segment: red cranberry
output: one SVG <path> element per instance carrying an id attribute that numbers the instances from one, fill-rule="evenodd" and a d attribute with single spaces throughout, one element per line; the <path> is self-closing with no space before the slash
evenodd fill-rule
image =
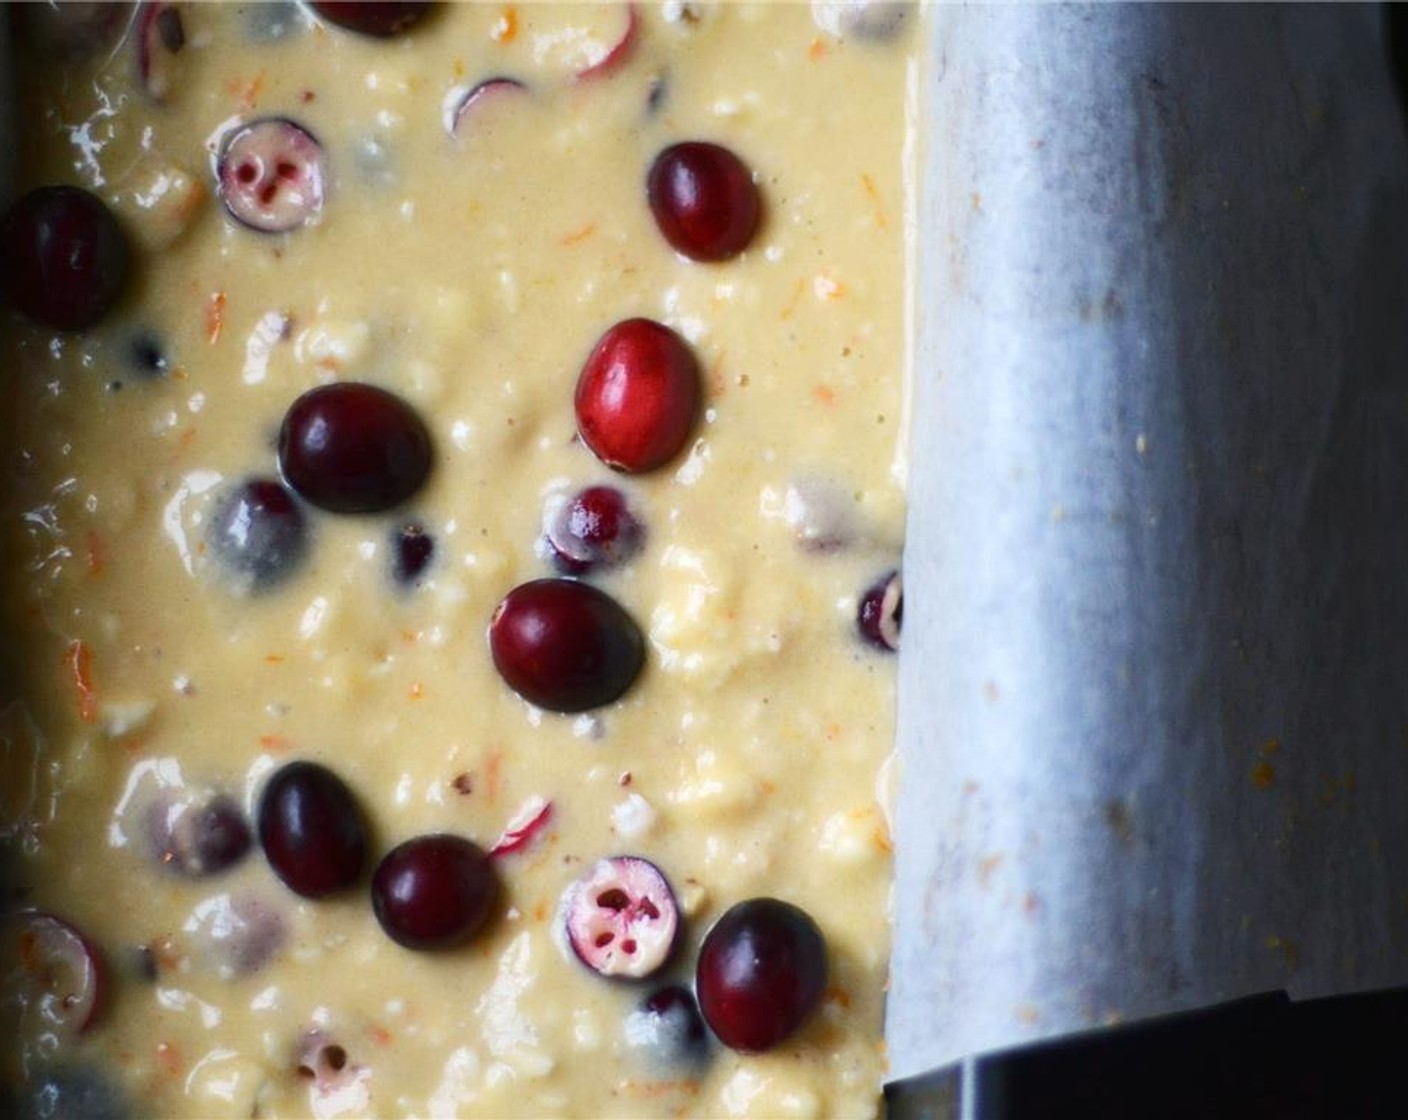
<path id="1" fill-rule="evenodd" d="M 707 1056 L 707 1032 L 693 995 L 685 987 L 674 985 L 655 990 L 639 1007 L 629 1013 L 624 1023 L 624 1034 L 627 1045 L 664 1073 L 697 1064 Z"/>
<path id="2" fill-rule="evenodd" d="M 614 568 L 630 560 L 640 549 L 643 538 L 643 528 L 630 510 L 622 493 L 614 487 L 594 486 L 581 490 L 555 512 L 548 525 L 545 538 L 553 564 L 566 575 L 583 575 L 598 567 Z"/>
<path id="3" fill-rule="evenodd" d="M 407 840 L 384 857 L 374 873 L 371 892 L 374 911 L 386 934 L 404 947 L 420 950 L 451 948 L 468 940 L 486 923 L 499 887 L 490 861 L 485 852 L 467 838 L 447 834 L 433 834 Z"/>
<path id="4" fill-rule="evenodd" d="M 279 462 L 285 478 L 297 493 L 321 509 L 346 513 L 373 512 L 391 509 L 419 491 L 431 469 L 432 455 L 430 434 L 421 418 L 407 402 L 387 391 L 365 383 L 339 382 L 312 389 L 298 398 L 287 411 L 279 436 Z"/>
<path id="5" fill-rule="evenodd" d="M 657 866 L 639 857 L 623 856 L 600 860 L 587 875 L 570 886 L 564 900 L 564 921 L 567 940 L 580 961 L 603 976 L 639 979 L 655 973 L 667 963 L 674 949 L 680 929 L 678 904 L 666 878 Z"/>
<path id="6" fill-rule="evenodd" d="M 232 133 L 225 142 L 217 166 L 218 194 L 227 211 L 236 221 L 256 231 L 273 233 L 291 231 L 312 221 L 320 213 L 326 196 L 322 146 L 309 131 L 288 118 L 271 117 L 254 120 Z"/>
<path id="7" fill-rule="evenodd" d="M 375 38 L 391 38 L 404 33 L 421 20 L 432 6 L 429 0 L 313 0 L 312 7 L 323 18 L 344 29 Z"/>
<path id="8" fill-rule="evenodd" d="M 112 213 L 98 197 L 80 187 L 46 186 L 32 190 L 13 205 L 0 228 L 0 256 L 3 260 L 3 280 L 11 300 L 31 321 L 63 331 L 85 329 L 103 318 L 121 295 L 128 277 L 130 254 L 128 242 Z"/>
<path id="9" fill-rule="evenodd" d="M 867 589 L 860 600 L 857 612 L 857 625 L 862 638 L 877 648 L 890 653 L 899 649 L 903 605 L 901 576 L 898 571 L 891 571 Z"/>
<path id="10" fill-rule="evenodd" d="M 507 77 L 494 77 L 480 82 L 456 95 L 445 103 L 445 122 L 447 130 L 452 136 L 458 137 L 464 134 L 471 122 L 490 104 L 522 97 L 527 94 L 527 87 L 520 81 Z"/>
<path id="11" fill-rule="evenodd" d="M 640 22 L 636 4 L 628 1 L 624 4 L 626 21 L 620 36 L 600 60 L 579 71 L 575 76 L 576 81 L 587 81 L 608 76 L 621 68 L 628 60 L 633 52 L 638 38 Z"/>
<path id="12" fill-rule="evenodd" d="M 489 641 L 494 663 L 505 682 L 529 702 L 555 712 L 578 712 L 610 703 L 621 696 L 637 677 L 644 660 L 644 641 L 638 628 L 619 603 L 595 587 L 567 579 L 544 579 L 517 586 L 499 603 L 489 624 Z"/>
<path id="13" fill-rule="evenodd" d="M 747 247 L 757 227 L 760 214 L 759 195 L 749 170 L 732 151 L 715 144 L 696 141 L 676 144 L 659 153 L 647 176 L 647 200 L 661 234 L 675 250 L 696 261 L 715 262 L 734 258 Z"/>
<path id="14" fill-rule="evenodd" d="M 106 986 L 106 969 L 95 945 L 73 925 L 53 915 L 29 909 L 5 918 L 5 943 L 0 952 L 5 968 L 17 968 L 13 975 L 21 985 L 23 1004 L 36 1008 L 43 1021 L 63 1035 L 71 1037 L 94 1025 L 103 1009 Z"/>
<path id="15" fill-rule="evenodd" d="M 664 465 L 680 452 L 695 425 L 701 397 L 701 378 L 697 361 L 691 349 L 675 332 L 655 321 L 638 317 L 615 324 L 598 341 L 581 371 L 575 393 L 575 410 L 579 435 L 596 456 L 611 467 L 631 473 L 647 472 Z"/>
<path id="16" fill-rule="evenodd" d="M 736 904 L 715 923 L 704 939 L 697 962 L 696 987 L 703 1016 L 715 1035 L 731 1049 L 757 1053 L 777 1046 L 801 1027 L 819 1006 L 827 979 L 827 952 L 824 938 L 812 918 L 796 906 L 776 899 L 760 898 Z"/>
<path id="17" fill-rule="evenodd" d="M 271 776 L 261 796 L 257 816 L 259 837 L 267 859 L 277 876 L 294 892 L 309 898 L 319 898 L 350 887 L 360 878 L 368 852 L 365 826 L 352 792 L 335 773 L 313 762 L 299 761 L 287 764 Z"/>

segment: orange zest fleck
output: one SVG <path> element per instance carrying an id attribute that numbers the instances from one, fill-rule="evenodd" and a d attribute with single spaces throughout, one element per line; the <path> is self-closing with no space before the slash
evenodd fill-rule
<path id="1" fill-rule="evenodd" d="M 284 655 L 275 653 L 270 653 L 263 658 L 267 664 L 275 665 L 283 663 L 285 659 Z"/>
<path id="2" fill-rule="evenodd" d="M 595 221 L 591 221 L 578 229 L 563 236 L 558 243 L 564 246 L 570 246 L 578 244 L 587 239 L 596 231 L 597 225 Z"/>
<path id="3" fill-rule="evenodd" d="M 225 293 L 218 291 L 210 294 L 205 311 L 205 321 L 206 333 L 209 343 L 213 345 L 217 343 L 222 333 L 224 322 L 224 316 L 227 300 Z"/>
<path id="4" fill-rule="evenodd" d="M 488 756 L 485 769 L 485 790 L 488 801 L 493 804 L 498 792 L 502 757 L 501 752 L 495 751 Z"/>
<path id="5" fill-rule="evenodd" d="M 272 753 L 281 753 L 287 750 L 289 745 L 286 739 L 279 735 L 267 734 L 260 736 L 259 743 L 261 750 Z"/>
<path id="6" fill-rule="evenodd" d="M 500 10 L 489 35 L 496 43 L 511 43 L 517 35 L 518 25 L 517 13 L 515 7 L 511 5 L 507 5 Z"/>
<path id="7" fill-rule="evenodd" d="M 888 855 L 893 852 L 893 844 L 886 830 L 882 828 L 878 827 L 871 833 L 871 840 L 875 847 L 882 853 Z"/>
<path id="8" fill-rule="evenodd" d="M 385 1028 L 380 1026 L 372 1026 L 369 1031 L 369 1035 L 372 1041 L 375 1045 L 384 1047 L 390 1045 L 393 1040 L 393 1036 L 391 1032 Z"/>
<path id="9" fill-rule="evenodd" d="M 805 289 L 805 282 L 799 279 L 796 283 L 792 293 L 787 303 L 784 307 L 780 315 L 780 319 L 787 320 L 792 316 L 796 309 Z"/>
<path id="10" fill-rule="evenodd" d="M 867 173 L 861 173 L 862 184 L 866 194 L 873 206 L 876 225 L 881 231 L 889 228 L 888 216 L 873 178 Z"/>
<path id="11" fill-rule="evenodd" d="M 831 985 L 825 989 L 823 997 L 825 1002 L 836 1005 L 844 1009 L 850 1008 L 852 1004 L 852 997 L 847 990 L 839 986 Z"/>
<path id="12" fill-rule="evenodd" d="M 106 561 L 106 548 L 104 538 L 95 530 L 90 530 L 87 535 L 87 566 L 90 574 L 96 576 L 103 571 Z"/>
<path id="13" fill-rule="evenodd" d="M 807 50 L 808 57 L 811 61 L 816 62 L 821 61 L 830 53 L 830 49 L 827 44 L 820 36 L 813 38 Z"/>
<path id="14" fill-rule="evenodd" d="M 1275 782 L 1275 771 L 1269 763 L 1263 760 L 1259 762 L 1252 768 L 1251 779 L 1253 786 L 1260 791 L 1270 788 Z"/>
<path id="15" fill-rule="evenodd" d="M 265 85 L 266 76 L 264 71 L 260 71 L 252 80 L 235 79 L 228 83 L 227 90 L 237 101 L 241 109 L 247 111 L 255 108 Z"/>
<path id="16" fill-rule="evenodd" d="M 81 640 L 73 640 L 68 646 L 66 659 L 79 699 L 78 709 L 80 718 L 85 723 L 95 723 L 97 716 L 97 692 L 92 680 L 91 669 L 91 652 L 86 643 Z"/>
<path id="17" fill-rule="evenodd" d="M 180 1052 L 176 1046 L 164 1041 L 157 1044 L 156 1051 L 157 1063 L 165 1074 L 175 1078 L 181 1074 L 183 1067 L 183 1062 Z"/>
<path id="18" fill-rule="evenodd" d="M 815 402 L 825 407 L 829 407 L 835 404 L 836 400 L 836 394 L 834 390 L 828 386 L 823 384 L 818 384 L 811 390 L 811 396 Z"/>
<path id="19" fill-rule="evenodd" d="M 417 681 L 412 684 L 409 691 L 411 699 L 416 700 L 422 699 L 424 695 L 424 688 L 422 682 Z"/>

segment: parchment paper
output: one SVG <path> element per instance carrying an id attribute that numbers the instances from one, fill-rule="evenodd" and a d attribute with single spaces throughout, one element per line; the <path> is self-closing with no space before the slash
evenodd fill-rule
<path id="1" fill-rule="evenodd" d="M 896 942 L 887 1032 L 896 1077 L 1005 1045 L 1282 987 L 1298 997 L 1408 982 L 1408 144 L 1386 74 L 1378 7 L 1154 6 L 935 8 L 926 74 L 918 348 L 903 660 Z"/>

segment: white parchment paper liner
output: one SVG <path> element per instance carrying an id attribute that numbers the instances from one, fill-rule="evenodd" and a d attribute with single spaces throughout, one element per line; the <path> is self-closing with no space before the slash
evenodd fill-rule
<path id="1" fill-rule="evenodd" d="M 1005 1045 L 1280 987 L 1307 996 L 1408 981 L 1408 147 L 1383 58 L 1377 7 L 1154 6 L 935 8 L 926 76 L 919 335 L 901 687 L 901 756 L 895 953 L 887 1032 L 896 1077 Z"/>

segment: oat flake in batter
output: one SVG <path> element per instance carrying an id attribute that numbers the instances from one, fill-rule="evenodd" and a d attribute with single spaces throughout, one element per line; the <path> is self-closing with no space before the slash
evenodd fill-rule
<path id="1" fill-rule="evenodd" d="M 10 910 L 0 942 L 0 1012 L 18 1040 L 0 1055 L 0 1107 L 56 1116 L 865 1116 L 879 1109 L 890 874 L 883 769 L 891 747 L 903 512 L 908 112 L 916 13 L 896 4 L 271 5 L 140 3 L 17 12 L 21 182 L 3 232 L 6 305 L 0 312 L 0 544 L 4 583 L 0 710 L 0 886 Z"/>

